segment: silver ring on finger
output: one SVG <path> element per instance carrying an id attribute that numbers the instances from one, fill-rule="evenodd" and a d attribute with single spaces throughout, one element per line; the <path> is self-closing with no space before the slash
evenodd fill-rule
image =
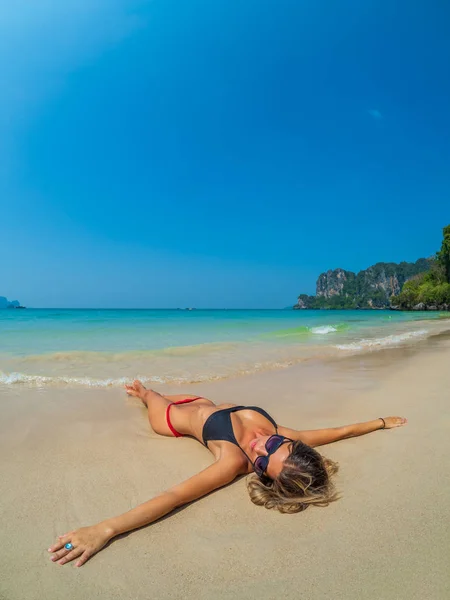
<path id="1" fill-rule="evenodd" d="M 74 547 L 71 542 L 69 542 L 65 544 L 64 547 L 67 550 L 72 550 Z"/>

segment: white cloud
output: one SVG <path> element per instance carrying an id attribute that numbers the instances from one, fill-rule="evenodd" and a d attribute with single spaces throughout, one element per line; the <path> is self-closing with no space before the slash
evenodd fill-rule
<path id="1" fill-rule="evenodd" d="M 379 110 L 375 109 L 368 109 L 368 113 L 372 118 L 376 120 L 379 120 L 383 119 L 383 116 Z"/>

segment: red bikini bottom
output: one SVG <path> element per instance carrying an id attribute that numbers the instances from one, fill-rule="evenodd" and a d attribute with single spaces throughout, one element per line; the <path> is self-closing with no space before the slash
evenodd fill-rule
<path id="1" fill-rule="evenodd" d="M 166 410 L 166 418 L 167 424 L 169 428 L 175 437 L 181 437 L 184 435 L 180 433 L 173 427 L 173 426 L 170 420 L 170 408 L 174 405 L 178 405 L 192 402 L 195 400 L 203 398 L 201 397 L 196 397 L 194 398 L 184 399 L 170 403 L 167 407 Z"/>

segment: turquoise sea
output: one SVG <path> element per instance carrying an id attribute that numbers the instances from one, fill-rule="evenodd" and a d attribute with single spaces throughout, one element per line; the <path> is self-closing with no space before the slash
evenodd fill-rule
<path id="1" fill-rule="evenodd" d="M 429 313 L 402 313 L 387 311 L 304 311 L 282 310 L 127 310 L 12 309 L 0 311 L 0 385 L 65 386 L 118 386 L 137 376 L 149 383 L 188 383 L 226 378 L 266 370 L 283 368 L 304 361 L 319 360 L 410 344 L 450 328 L 449 314 Z"/>

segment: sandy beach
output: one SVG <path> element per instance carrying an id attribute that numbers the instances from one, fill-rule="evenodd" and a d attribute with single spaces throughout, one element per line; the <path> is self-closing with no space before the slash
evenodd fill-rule
<path id="1" fill-rule="evenodd" d="M 118 389 L 30 389 L 17 384 L 0 392 L 1 533 L 0 556 L 0 600 L 49 600 L 65 595 L 73 600 L 90 599 L 258 598 L 321 599 L 445 600 L 450 594 L 449 556 L 450 448 L 450 337 L 442 335 L 417 343 L 414 349 L 388 350 L 323 364 L 295 366 L 288 369 L 194 386 L 184 391 L 211 397 L 215 402 L 255 403 L 269 410 L 279 423 L 301 429 L 341 425 L 395 414 L 408 417 L 408 426 L 347 440 L 319 449 L 341 464 L 337 484 L 343 498 L 327 508 L 313 508 L 296 515 L 283 515 L 254 506 L 247 497 L 244 478 L 148 527 L 115 540 L 80 569 L 52 564 L 47 549 L 57 535 L 123 512 L 209 465 L 213 456 L 195 440 L 162 438 L 150 431 L 143 408 Z M 175 392 L 169 386 L 156 388 L 163 393 Z"/>
<path id="2" fill-rule="evenodd" d="M 450 2 L 174 2 L 147 0 L 46 0 L 0 3 L 0 475 L 0 600 L 450 600 L 450 77 Z"/>

